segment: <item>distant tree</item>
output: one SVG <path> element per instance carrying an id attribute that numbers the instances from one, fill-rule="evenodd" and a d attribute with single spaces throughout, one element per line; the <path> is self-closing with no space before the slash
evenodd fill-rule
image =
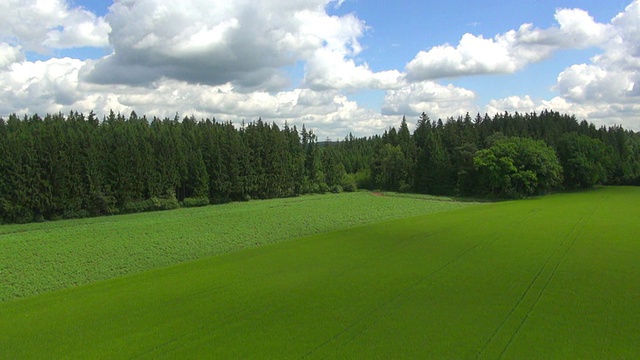
<path id="1" fill-rule="evenodd" d="M 405 169 L 405 159 L 400 146 L 388 143 L 382 146 L 376 156 L 376 161 L 372 167 L 371 172 L 377 187 L 381 189 L 393 191 L 398 191 L 402 181 L 406 178 Z"/>
<path id="2" fill-rule="evenodd" d="M 608 161 L 605 145 L 600 140 L 591 138 L 585 135 L 580 135 L 576 132 L 572 132 L 561 136 L 558 146 L 558 156 L 563 168 L 564 178 L 564 185 L 566 189 L 589 188 L 597 184 L 605 182 L 607 174 L 606 169 L 606 165 Z"/>
<path id="3" fill-rule="evenodd" d="M 496 141 L 494 145 L 487 149 L 479 150 L 474 157 L 474 164 L 478 175 L 479 187 L 483 193 L 501 197 L 524 197 L 548 192 L 558 187 L 562 181 L 562 170 L 554 150 L 543 142 L 526 138 L 510 137 Z"/>
<path id="4" fill-rule="evenodd" d="M 198 120 L 194 117 L 149 119 L 132 111 L 128 117 L 111 111 L 100 121 L 92 111 L 88 116 L 74 112 L 19 117 L 12 115 L 0 121 L 0 222 L 9 223 L 171 208 L 179 205 L 178 200 L 192 205 L 262 198 L 293 196 L 304 193 L 350 190 L 361 188 L 457 195 L 491 194 L 506 197 L 518 197 L 544 193 L 557 188 L 564 172 L 564 186 L 568 189 L 589 187 L 595 184 L 640 184 L 640 135 L 619 126 L 597 128 L 585 121 L 578 122 L 575 116 L 546 110 L 539 113 L 509 113 L 459 116 L 433 122 L 425 113 L 420 116 L 412 135 L 404 116 L 398 128 L 391 127 L 381 135 L 358 139 L 350 133 L 341 141 L 319 143 L 315 134 L 303 126 L 301 132 L 285 123 L 283 128 L 259 120 L 235 127 L 231 122 L 219 123 L 214 119 Z"/>

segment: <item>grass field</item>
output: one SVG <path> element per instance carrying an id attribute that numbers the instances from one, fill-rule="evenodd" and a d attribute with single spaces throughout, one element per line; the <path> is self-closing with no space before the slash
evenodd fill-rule
<path id="1" fill-rule="evenodd" d="M 424 196 L 412 199 L 373 196 L 365 192 L 308 196 L 175 210 L 171 211 L 53 222 L 36 224 L 0 226 L 0 302 L 129 274 L 232 251 L 381 221 L 455 209 L 470 205 L 443 201 L 426 201 Z"/>
<path id="2" fill-rule="evenodd" d="M 0 358 L 290 358 L 455 358 L 634 359 L 640 357 L 640 221 L 640 188 L 606 188 L 591 192 L 555 195 L 537 199 L 489 204 L 337 231 L 235 252 L 0 304 Z"/>

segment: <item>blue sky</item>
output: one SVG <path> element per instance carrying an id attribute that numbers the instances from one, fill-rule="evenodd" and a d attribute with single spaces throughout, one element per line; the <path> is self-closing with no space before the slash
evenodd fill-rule
<path id="1" fill-rule="evenodd" d="M 91 111 L 101 114 L 111 110 L 159 116 L 190 115 L 236 121 L 262 119 L 312 128 L 321 136 L 342 137 L 350 131 L 359 136 L 375 134 L 399 122 L 404 115 L 413 123 L 421 111 L 440 119 L 465 113 L 528 112 L 549 109 L 571 113 L 600 125 L 621 124 L 630 129 L 640 130 L 640 21 L 640 0 L 582 1 L 425 1 L 299 0 L 284 3 L 280 0 L 248 1 L 193 0 L 173 1 L 149 0 L 121 1 L 8 0 L 8 4 L 0 5 L 0 117 L 11 113 Z"/>
<path id="2" fill-rule="evenodd" d="M 612 1 L 500 1 L 492 0 L 476 1 L 471 4 L 467 1 L 454 0 L 446 1 L 347 1 L 339 8 L 330 13 L 340 14 L 355 13 L 372 28 L 361 41 L 365 49 L 362 55 L 374 71 L 403 67 L 418 51 L 445 43 L 456 44 L 464 32 L 491 37 L 518 27 L 525 23 L 532 23 L 538 27 L 549 27 L 555 24 L 554 13 L 557 8 L 579 8 L 587 10 L 597 21 L 606 22 L 622 11 L 628 3 Z M 447 80 L 456 85 L 475 89 L 478 93 L 481 102 L 487 102 L 493 98 L 528 94 L 537 98 L 547 98 L 553 96 L 551 88 L 560 72 L 573 64 L 586 62 L 597 53 L 597 49 L 560 50 L 548 61 L 531 65 L 517 74 L 462 77 Z M 373 94 L 378 100 L 385 94 L 378 91 Z"/>

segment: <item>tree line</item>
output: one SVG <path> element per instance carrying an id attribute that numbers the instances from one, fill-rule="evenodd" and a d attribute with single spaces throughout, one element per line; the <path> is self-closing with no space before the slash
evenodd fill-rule
<path id="1" fill-rule="evenodd" d="M 551 111 L 538 113 L 518 114 L 501 113 L 492 117 L 478 114 L 473 118 L 469 115 L 433 121 L 424 113 L 420 116 L 412 134 L 404 117 L 398 129 L 392 127 L 379 136 L 362 139 L 346 138 L 335 145 L 348 171 L 354 173 L 358 186 L 373 189 L 441 195 L 515 198 L 547 193 L 552 191 L 590 188 L 599 184 L 622 185 L 640 185 L 640 135 L 619 126 L 597 128 L 586 121 L 579 122 L 574 116 Z"/>
<path id="2" fill-rule="evenodd" d="M 17 117 L 0 118 L 0 222 L 17 223 L 167 209 L 227 202 L 295 196 L 307 193 L 353 191 L 357 188 L 463 196 L 522 197 L 563 189 L 587 188 L 599 184 L 640 184 L 640 136 L 619 126 L 598 128 L 584 121 L 578 122 L 574 116 L 545 111 L 539 114 L 499 114 L 432 121 L 426 114 L 421 114 L 412 133 L 404 117 L 398 129 L 391 127 L 381 135 L 357 138 L 350 134 L 339 142 L 319 142 L 313 131 L 258 120 L 237 125 L 212 119 L 139 117 L 134 111 L 128 117 L 112 112 L 100 119 L 92 112 L 87 115 L 75 112 Z"/>

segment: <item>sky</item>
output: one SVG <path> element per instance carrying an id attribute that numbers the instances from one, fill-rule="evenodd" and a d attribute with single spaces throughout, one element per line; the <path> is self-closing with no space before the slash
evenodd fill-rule
<path id="1" fill-rule="evenodd" d="M 640 0 L 544 0 L 508 0 L 448 1 L 280 0 L 126 0 L 116 1 L 62 0 L 4 0 L 0 6 L 0 116 L 77 111 L 102 115 L 112 110 L 128 115 L 131 111 L 150 117 L 193 116 L 237 123 L 258 120 L 310 128 L 321 138 L 342 138 L 349 133 L 359 137 L 380 134 L 391 126 L 398 126 L 404 115 L 411 126 L 423 112 L 433 119 L 509 111 L 525 113 L 547 109 L 571 114 L 600 126 L 620 125 L 640 132 Z"/>

